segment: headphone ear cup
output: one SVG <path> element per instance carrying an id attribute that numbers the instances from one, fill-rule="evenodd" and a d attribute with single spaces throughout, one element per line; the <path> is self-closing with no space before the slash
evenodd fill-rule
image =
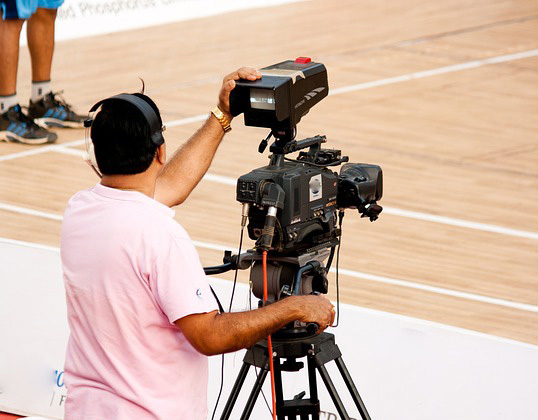
<path id="1" fill-rule="evenodd" d="M 93 142 L 89 141 L 89 144 L 87 144 L 87 151 L 83 154 L 83 158 L 99 177 L 102 178 L 102 175 L 99 170 L 95 155 L 95 152 Z"/>
<path id="2" fill-rule="evenodd" d="M 90 132 L 93 121 L 93 112 L 100 106 L 103 101 L 102 101 L 93 106 L 88 117 L 84 122 L 85 128 L 85 141 L 86 151 L 83 155 L 83 159 L 93 170 L 101 179 L 103 175 L 100 173 L 95 155 L 94 145 L 90 137 Z"/>
<path id="3" fill-rule="evenodd" d="M 96 169 L 98 169 L 98 165 L 96 160 L 95 151 L 94 147 L 93 142 L 90 142 L 88 153 L 89 161 Z"/>

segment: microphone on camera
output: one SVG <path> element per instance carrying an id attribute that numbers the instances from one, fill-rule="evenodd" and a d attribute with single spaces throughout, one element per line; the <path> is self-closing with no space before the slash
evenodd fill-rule
<path id="1" fill-rule="evenodd" d="M 263 193 L 262 204 L 268 206 L 267 214 L 262 232 L 255 245 L 262 250 L 268 251 L 270 249 L 274 235 L 274 232 L 277 219 L 277 213 L 279 208 L 282 209 L 284 205 L 285 192 L 277 183 L 270 182 L 263 184 L 262 189 Z"/>

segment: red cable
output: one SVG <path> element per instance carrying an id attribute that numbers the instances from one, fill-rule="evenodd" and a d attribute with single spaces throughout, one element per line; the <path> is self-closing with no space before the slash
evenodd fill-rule
<path id="1" fill-rule="evenodd" d="M 272 414 L 273 420 L 276 420 L 276 395 L 274 378 L 274 374 L 273 351 L 272 347 L 271 334 L 268 337 L 268 344 L 269 362 L 271 382 L 272 400 Z M 262 259 L 263 275 L 264 299 L 264 306 L 268 299 L 267 278 L 267 251 L 263 251 Z"/>

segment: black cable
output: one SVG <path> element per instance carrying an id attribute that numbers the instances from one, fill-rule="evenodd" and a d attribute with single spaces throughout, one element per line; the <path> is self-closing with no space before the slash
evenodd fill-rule
<path id="1" fill-rule="evenodd" d="M 234 277 L 232 292 L 230 300 L 229 309 L 229 314 L 231 311 L 237 281 L 239 257 L 241 253 L 242 245 L 243 240 L 244 226 L 242 226 L 240 235 L 240 239 L 237 257 L 238 259 L 236 266 Z M 211 419 L 213 420 L 219 403 L 223 388 L 224 376 L 224 353 L 221 356 L 221 378 L 219 391 Z M 220 301 L 219 304 L 220 307 Z"/>
<path id="2" fill-rule="evenodd" d="M 336 254 L 336 287 L 337 301 L 337 305 L 336 324 L 332 327 L 338 327 L 339 323 L 340 308 L 339 304 L 340 304 L 339 281 L 339 260 L 340 250 L 342 242 L 343 231 L 342 230 L 342 222 L 345 214 L 343 210 L 339 210 L 339 219 L 340 239 L 338 244 L 338 248 Z"/>
<path id="3" fill-rule="evenodd" d="M 240 240 L 237 257 L 238 259 L 236 266 L 233 283 L 232 293 L 231 295 L 229 308 L 229 312 L 231 312 L 232 305 L 236 287 L 237 282 L 237 278 L 239 267 L 239 258 L 241 254 L 244 232 L 244 226 L 242 226 L 240 236 Z"/>
<path id="4" fill-rule="evenodd" d="M 219 391 L 218 396 L 216 401 L 211 419 L 214 420 L 214 418 L 218 405 L 222 392 L 223 388 L 224 374 L 224 354 L 221 354 L 221 379 Z"/>
<path id="5" fill-rule="evenodd" d="M 329 272 L 330 268 L 331 267 L 334 255 L 336 246 L 332 246 L 331 249 L 329 257 L 327 262 L 326 267 L 327 272 Z"/>

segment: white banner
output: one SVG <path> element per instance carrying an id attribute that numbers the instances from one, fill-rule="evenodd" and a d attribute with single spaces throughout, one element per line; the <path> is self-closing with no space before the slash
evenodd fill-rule
<path id="1" fill-rule="evenodd" d="M 64 4 L 59 8 L 55 26 L 55 40 L 59 41 L 118 32 L 217 15 L 240 10 L 277 6 L 283 4 L 297 2 L 306 0 L 85 0 L 65 0 Z M 21 45 L 27 45 L 26 30 L 22 30 L 20 41 Z M 253 9 L 252 13 L 260 13 Z"/>
<path id="2" fill-rule="evenodd" d="M 238 10 L 274 6 L 298 0 L 158 0 L 68 0 L 59 8 L 56 24 L 56 40 L 62 40 L 121 31 L 211 16 Z M 179 40 L 184 43 L 187 40 Z M 252 13 L 259 13 L 254 10 Z"/>
<path id="3" fill-rule="evenodd" d="M 376 420 L 535 420 L 538 412 L 538 347 L 518 342 L 406 317 L 341 304 L 341 326 L 333 331 L 348 368 L 372 418 Z M 58 249 L 4 239 L 0 239 L 0 410 L 25 415 L 38 415 L 62 419 L 65 400 L 62 369 L 68 333 L 59 253 Z M 241 366 L 244 352 L 226 355 L 224 391 L 217 413 L 219 417 Z M 283 379 L 285 398 L 289 399 L 303 391 L 309 392 L 306 369 L 293 373 L 286 373 Z M 218 392 L 220 381 L 220 356 L 210 358 L 210 375 L 208 397 L 210 418 Z M 327 366 L 346 407 L 353 418 L 360 418 L 337 370 L 331 361 Z M 322 381 L 317 378 L 323 420 L 337 420 L 336 411 Z M 232 415 L 231 419 L 239 418 L 254 382 L 255 370 L 251 368 Z M 211 281 L 224 304 L 229 299 L 231 282 L 212 278 Z M 271 418 L 261 395 L 253 412 L 252 419 Z M 246 288 L 240 285 L 236 293 L 236 309 L 246 309 L 248 294 Z M 269 383 L 267 379 L 263 390 L 269 402 L 271 398 Z"/>

